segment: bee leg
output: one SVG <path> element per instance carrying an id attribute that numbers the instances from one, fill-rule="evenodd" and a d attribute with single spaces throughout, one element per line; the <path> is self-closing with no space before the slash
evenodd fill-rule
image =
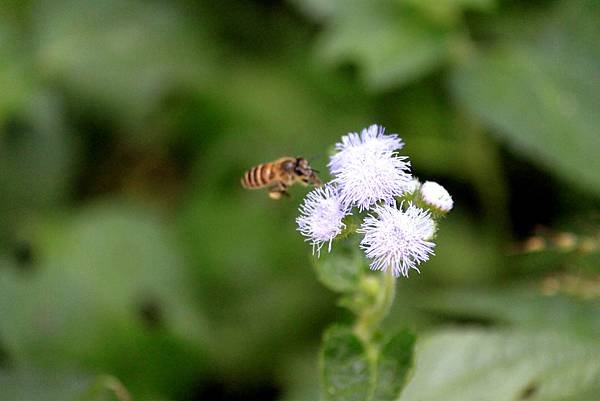
<path id="1" fill-rule="evenodd" d="M 268 194 L 271 199 L 277 200 L 281 199 L 282 195 L 282 192 L 278 191 L 274 191 L 272 189 Z"/>
<path id="2" fill-rule="evenodd" d="M 277 200 L 281 199 L 283 195 L 290 197 L 289 193 L 286 190 L 286 186 L 283 184 L 279 184 L 269 190 L 269 197 L 272 199 Z"/>
<path id="3" fill-rule="evenodd" d="M 271 190 L 273 191 L 269 191 L 269 197 L 272 199 L 277 200 L 281 199 L 284 195 L 289 198 L 291 196 L 287 191 L 283 190 Z"/>
<path id="4" fill-rule="evenodd" d="M 322 183 L 316 175 L 312 175 L 312 176 L 303 177 L 301 181 L 301 183 L 305 186 L 313 185 L 317 187 L 323 186 L 322 185 Z"/>

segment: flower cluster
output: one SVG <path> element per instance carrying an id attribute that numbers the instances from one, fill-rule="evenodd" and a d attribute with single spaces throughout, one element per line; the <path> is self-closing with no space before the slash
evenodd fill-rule
<path id="1" fill-rule="evenodd" d="M 298 229 L 312 245 L 318 255 L 326 242 L 330 252 L 332 242 L 345 228 L 344 219 L 356 207 L 359 213 L 369 211 L 357 232 L 364 235 L 360 245 L 371 262 L 370 267 L 374 270 L 391 270 L 394 276 L 407 276 L 410 269 L 419 270 L 419 264 L 428 260 L 435 246 L 432 241 L 437 227 L 431 212 L 437 216 L 448 212 L 453 206 L 452 198 L 442 186 L 433 182 L 421 183 L 410 174 L 410 163 L 407 157 L 397 154 L 404 144 L 396 134 L 385 134 L 383 126 L 373 125 L 357 133 L 348 133 L 335 146 L 336 152 L 331 156 L 328 166 L 333 179 L 324 187 L 316 188 L 308 194 L 300 208 L 300 215 L 297 219 Z M 423 205 L 426 209 L 416 206 Z"/>

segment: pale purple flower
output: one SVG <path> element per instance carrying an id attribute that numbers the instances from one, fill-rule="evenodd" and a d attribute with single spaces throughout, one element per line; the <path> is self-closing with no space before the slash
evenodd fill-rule
<path id="1" fill-rule="evenodd" d="M 367 216 L 357 232 L 364 233 L 364 237 L 360 244 L 367 257 L 373 260 L 370 265 L 371 270 L 379 270 L 386 271 L 390 268 L 394 276 L 402 276 L 407 277 L 411 268 L 419 271 L 418 265 L 428 260 L 430 255 L 434 254 L 433 249 L 436 245 L 430 241 L 435 233 L 436 226 L 429 212 L 419 208 L 410 203 L 404 211 L 402 203 L 398 209 L 395 205 L 379 205 L 374 208 L 374 215 Z"/>
<path id="2" fill-rule="evenodd" d="M 360 211 L 368 209 L 380 200 L 389 203 L 393 202 L 395 197 L 406 193 L 412 179 L 410 172 L 410 163 L 405 156 L 400 156 L 395 152 L 403 146 L 402 140 L 395 134 L 385 135 L 383 126 L 373 125 L 361 131 L 360 135 L 353 133 L 343 136 L 341 141 L 336 144 L 337 153 L 331 156 L 328 166 L 333 177 L 332 182 L 338 186 L 340 200 L 345 207 L 357 206 Z"/>
<path id="3" fill-rule="evenodd" d="M 328 251 L 331 252 L 331 244 L 333 239 L 340 234 L 345 225 L 342 221 L 346 214 L 346 209 L 339 200 L 339 196 L 335 186 L 329 184 L 323 187 L 319 187 L 314 189 L 308 193 L 299 209 L 300 215 L 296 220 L 300 232 L 312 245 L 314 255 L 315 249 L 320 257 L 320 251 L 323 245 L 328 242 Z"/>
<path id="4" fill-rule="evenodd" d="M 453 202 L 452 198 L 446 189 L 438 183 L 430 181 L 426 181 L 421 187 L 421 196 L 424 202 L 428 205 L 440 211 L 445 213 L 451 210 L 453 206 Z"/>

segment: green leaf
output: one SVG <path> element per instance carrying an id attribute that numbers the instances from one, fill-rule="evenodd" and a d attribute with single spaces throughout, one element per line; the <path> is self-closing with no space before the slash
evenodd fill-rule
<path id="1" fill-rule="evenodd" d="M 373 395 L 371 401 L 391 401 L 396 400 L 403 388 L 406 382 L 407 376 L 413 364 L 413 356 L 415 340 L 415 335 L 408 331 L 402 331 L 384 344 L 379 354 L 376 371 L 376 383 Z"/>
<path id="2" fill-rule="evenodd" d="M 391 338 L 381 345 L 373 344 L 366 345 L 357 337 L 349 327 L 341 326 L 333 326 L 326 332 L 321 353 L 321 370 L 323 390 L 326 400 L 337 401 L 358 400 L 367 401 L 392 401 L 397 398 L 405 384 L 408 372 L 412 366 L 415 336 L 408 331 L 403 331 Z"/>
<path id="3" fill-rule="evenodd" d="M 490 11 L 495 5 L 495 0 L 404 0 L 405 2 L 427 14 L 432 19 L 440 23 L 447 24 L 455 24 L 460 21 L 463 10 L 467 9 L 479 11 Z"/>
<path id="4" fill-rule="evenodd" d="M 515 327 L 541 331 L 554 330 L 581 336 L 596 337 L 600 331 L 600 302 L 596 300 L 591 300 L 587 302 L 562 295 L 546 296 L 530 284 L 508 288 L 498 289 L 489 288 L 465 289 L 456 288 L 444 290 L 429 291 L 426 297 L 421 297 L 412 306 L 442 314 L 450 319 L 457 316 L 463 319 L 482 320 L 502 324 L 509 324 Z"/>
<path id="5" fill-rule="evenodd" d="M 88 372 L 82 372 L 75 370 L 55 367 L 51 368 L 44 368 L 29 366 L 17 366 L 19 367 L 0 368 L 0 389 L 2 389 L 1 397 L 2 401 L 63 401 L 67 400 L 80 401 L 124 401 L 131 400 L 131 396 L 125 387 L 117 378 L 107 375 L 95 376 Z"/>
<path id="6" fill-rule="evenodd" d="M 86 387 L 90 384 L 92 378 L 90 374 L 85 374 L 75 371 L 55 367 L 51 369 L 44 369 L 28 367 L 12 367 L 7 369 L 0 369 L 0 385 L 1 393 L 0 398 L 4 401 L 57 401 L 74 400 L 85 391 Z"/>
<path id="7" fill-rule="evenodd" d="M 329 17 L 334 14 L 337 8 L 340 7 L 339 0 L 288 0 L 292 3 L 302 11 L 303 13 L 316 20 L 323 20 Z"/>
<path id="8" fill-rule="evenodd" d="M 116 399 L 119 401 L 132 401 L 132 398 L 127 389 L 117 378 L 109 375 L 100 375 L 95 379 L 83 394 L 79 397 L 78 401 L 100 401 L 108 399 Z"/>
<path id="9" fill-rule="evenodd" d="M 551 18 L 544 23 L 530 27 L 537 34 L 528 41 L 505 40 L 491 50 L 474 57 L 455 71 L 451 82 L 454 95 L 474 114 L 486 122 L 498 136 L 518 151 L 530 157 L 541 165 L 585 189 L 600 194 L 600 107 L 600 54 L 595 38 L 599 37 L 598 12 L 595 2 L 570 1 L 562 3 Z"/>
<path id="10" fill-rule="evenodd" d="M 315 267 L 319 280 L 326 286 L 332 290 L 338 292 L 350 292 L 354 290 L 358 284 L 365 264 L 363 257 L 357 250 L 359 246 L 346 246 L 339 243 L 337 248 L 330 253 L 323 252 L 319 258 L 315 260 Z"/>
<path id="11" fill-rule="evenodd" d="M 27 102 L 33 88 L 33 79 L 31 75 L 31 67 L 22 55 L 22 49 L 19 48 L 18 44 L 22 44 L 24 40 L 19 36 L 9 20 L 0 15 L 0 86 L 2 89 L 2 96 L 0 96 L 0 124 L 4 124 L 6 119 L 14 112 L 21 109 Z"/>
<path id="12" fill-rule="evenodd" d="M 364 345 L 349 327 L 335 326 L 326 331 L 321 352 L 321 370 L 323 390 L 326 401 L 363 401 L 368 399 L 374 378 L 373 368 L 369 361 Z"/>
<path id="13" fill-rule="evenodd" d="M 0 189 L 0 219 L 5 223 L 0 226 L 0 237 L 7 234 L 6 231 L 18 231 L 24 224 L 23 213 L 44 210 L 61 203 L 69 189 L 70 179 L 73 175 L 75 144 L 66 125 L 62 105 L 58 98 L 46 92 L 29 93 L 27 101 L 9 115 L 4 123 L 0 122 Z"/>
<path id="14" fill-rule="evenodd" d="M 490 282 L 497 280 L 498 275 L 503 273 L 503 261 L 498 254 L 498 248 L 502 243 L 498 231 L 498 225 L 494 231 L 477 221 L 473 221 L 458 210 L 453 210 L 451 217 L 440 222 L 440 228 L 436 236 L 436 257 L 432 258 L 423 268 L 436 277 L 429 277 L 440 282 L 454 284 L 460 283 L 465 284 L 472 284 Z"/>
<path id="15" fill-rule="evenodd" d="M 204 84 L 212 71 L 212 50 L 203 30 L 205 26 L 197 15 L 196 22 L 171 3 L 114 0 L 94 1 L 59 0 L 51 2 L 44 2 L 33 8 L 33 28 L 37 59 L 43 73 L 51 79 L 60 81 L 77 100 L 77 104 L 82 103 L 110 113 L 127 128 L 122 135 L 140 145 L 147 146 L 149 142 L 162 140 L 157 128 L 140 130 L 146 124 L 153 123 L 154 114 L 161 111 L 162 102 L 169 92 L 178 87 L 197 88 Z"/>
<path id="16" fill-rule="evenodd" d="M 337 7 L 318 45 L 318 55 L 325 61 L 332 64 L 338 64 L 350 61 L 357 64 L 368 86 L 374 90 L 384 90 L 407 82 L 429 73 L 443 61 L 446 55 L 448 37 L 446 32 L 427 21 L 397 2 L 389 1 L 366 2 L 362 1 L 347 1 Z"/>
<path id="17" fill-rule="evenodd" d="M 481 11 L 490 11 L 495 5 L 497 0 L 403 0 L 403 3 L 420 10 L 436 20 L 442 22 L 447 22 L 450 18 L 454 23 L 462 11 L 465 9 Z M 305 14 L 314 19 L 320 21 L 332 16 L 341 9 L 348 6 L 349 0 L 289 0 Z"/>
<path id="18" fill-rule="evenodd" d="M 202 348 L 206 337 L 205 327 L 199 313 L 192 306 L 190 282 L 170 231 L 160 216 L 151 211 L 116 202 L 104 202 L 53 221 L 35 222 L 30 229 L 31 264 L 25 273 L 9 263 L 9 257 L 0 259 L 0 336 L 9 356 L 17 362 L 26 361 L 52 367 L 55 363 L 73 364 L 117 375 L 134 390 L 145 395 L 170 394 L 175 393 L 174 380 L 182 384 L 196 376 L 203 366 Z"/>
<path id="19" fill-rule="evenodd" d="M 435 334 L 418 343 L 414 375 L 403 391 L 400 401 L 454 401 L 510 401 L 519 399 L 536 400 L 556 400 L 597 399 L 600 389 L 600 344 L 595 340 L 587 341 L 574 336 L 543 331 L 532 333 L 506 331 L 464 330 L 447 330 Z M 593 398 L 583 398 L 593 394 Z"/>

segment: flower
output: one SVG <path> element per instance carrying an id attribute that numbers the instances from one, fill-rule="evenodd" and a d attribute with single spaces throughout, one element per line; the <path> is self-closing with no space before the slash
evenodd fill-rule
<path id="1" fill-rule="evenodd" d="M 346 208 L 341 204 L 337 190 L 335 186 L 329 184 L 325 186 L 316 188 L 309 192 L 299 209 L 300 215 L 296 220 L 300 233 L 306 237 L 306 241 L 310 241 L 313 247 L 313 255 L 316 249 L 319 256 L 322 246 L 329 241 L 328 251 L 331 252 L 331 244 L 333 239 L 340 234 L 345 225 L 342 220 L 346 214 Z"/>
<path id="2" fill-rule="evenodd" d="M 430 255 L 434 254 L 433 250 L 435 244 L 429 241 L 435 233 L 436 227 L 429 212 L 419 208 L 410 203 L 404 212 L 402 203 L 399 209 L 394 205 L 379 205 L 374 208 L 374 213 L 378 216 L 370 215 L 366 217 L 357 232 L 365 233 L 360 245 L 367 257 L 372 259 L 370 269 L 386 271 L 389 267 L 395 277 L 401 276 L 408 277 L 408 273 L 411 268 L 419 271 L 417 265 L 428 260 Z"/>
<path id="3" fill-rule="evenodd" d="M 396 134 L 385 135 L 383 126 L 373 125 L 362 130 L 361 134 L 353 133 L 343 136 L 341 141 L 336 144 L 337 153 L 331 156 L 328 166 L 333 177 L 332 182 L 338 186 L 340 200 L 345 207 L 357 206 L 360 211 L 368 209 L 378 201 L 383 200 L 387 203 L 394 202 L 394 198 L 406 192 L 413 177 L 409 174 L 410 164 L 406 156 L 398 156 L 396 150 L 402 148 L 403 142 Z"/>
<path id="4" fill-rule="evenodd" d="M 453 202 L 452 198 L 446 189 L 438 183 L 430 181 L 427 181 L 422 185 L 421 190 L 421 195 L 424 202 L 428 205 L 442 212 L 447 212 L 451 210 L 453 206 Z"/>

